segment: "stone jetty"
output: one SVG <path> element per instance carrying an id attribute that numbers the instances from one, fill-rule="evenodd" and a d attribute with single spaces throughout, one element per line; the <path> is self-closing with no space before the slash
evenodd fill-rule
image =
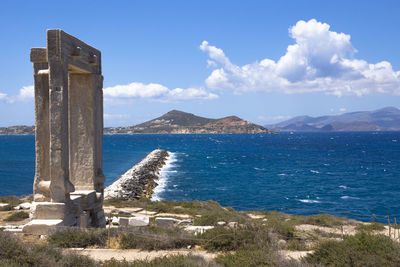
<path id="1" fill-rule="evenodd" d="M 159 179 L 158 173 L 164 165 L 169 154 L 166 150 L 156 149 L 150 153 L 140 162 L 130 169 L 111 185 L 104 190 L 104 199 L 110 199 L 115 198 L 123 200 L 130 200 L 142 198 L 150 198 L 153 192 L 153 190 L 157 185 L 156 181 Z"/>

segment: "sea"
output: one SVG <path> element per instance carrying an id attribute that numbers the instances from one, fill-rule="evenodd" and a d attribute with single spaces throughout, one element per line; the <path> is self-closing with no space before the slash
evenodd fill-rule
<path id="1" fill-rule="evenodd" d="M 325 213 L 366 221 L 376 220 L 386 223 L 388 216 L 391 221 L 396 217 L 400 220 L 400 132 L 329 132 L 323 133 L 237 134 L 151 134 L 129 135 L 105 135 L 103 142 L 103 168 L 107 186 L 156 148 L 167 149 L 170 153 L 166 166 L 162 169 L 153 200 L 214 200 L 225 206 L 229 206 L 239 210 L 274 210 L 288 213 L 305 215 Z M 31 194 L 34 174 L 34 136 L 0 136 L 0 196 L 9 195 L 24 195 Z"/>

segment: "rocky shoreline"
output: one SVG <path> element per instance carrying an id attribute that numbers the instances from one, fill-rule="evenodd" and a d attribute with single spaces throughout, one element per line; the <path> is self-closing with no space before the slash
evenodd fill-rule
<path id="1" fill-rule="evenodd" d="M 130 200 L 144 198 L 151 198 L 154 188 L 158 185 L 156 181 L 159 179 L 159 172 L 164 165 L 169 155 L 169 154 L 166 150 L 156 149 L 150 153 L 140 162 L 130 169 L 111 185 L 104 189 L 104 199 L 111 199 Z"/>

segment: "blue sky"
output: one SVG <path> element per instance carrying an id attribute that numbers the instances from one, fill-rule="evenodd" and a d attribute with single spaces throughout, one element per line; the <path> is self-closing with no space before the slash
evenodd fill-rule
<path id="1" fill-rule="evenodd" d="M 60 28 L 101 50 L 104 80 L 105 126 L 132 125 L 159 116 L 173 108 L 213 118 L 235 115 L 260 124 L 273 123 L 292 117 L 306 114 L 315 116 L 362 110 L 370 110 L 390 106 L 400 107 L 400 33 L 400 4 L 396 1 L 215 1 L 39 1 L 2 0 L 0 4 L 0 74 L 0 126 L 34 124 L 32 88 L 33 82 L 32 64 L 29 60 L 30 47 L 45 47 L 46 29 Z"/>

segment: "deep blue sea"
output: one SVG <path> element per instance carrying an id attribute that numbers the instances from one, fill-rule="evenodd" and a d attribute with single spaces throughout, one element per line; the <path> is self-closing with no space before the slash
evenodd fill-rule
<path id="1" fill-rule="evenodd" d="M 215 200 L 225 206 L 230 206 L 240 210 L 276 210 L 290 213 L 307 215 L 321 212 L 368 221 L 372 220 L 372 214 L 376 214 L 378 221 L 386 221 L 385 216 L 400 218 L 400 132 L 370 132 L 366 133 L 320 133 L 236 134 L 217 135 L 213 134 L 171 135 L 104 135 L 104 171 L 108 185 L 157 147 L 173 152 L 168 167 L 162 173 L 162 186 L 158 188 L 156 198 L 171 200 Z M 0 136 L 0 195 L 14 195 L 31 194 L 34 172 L 34 136 Z"/>

